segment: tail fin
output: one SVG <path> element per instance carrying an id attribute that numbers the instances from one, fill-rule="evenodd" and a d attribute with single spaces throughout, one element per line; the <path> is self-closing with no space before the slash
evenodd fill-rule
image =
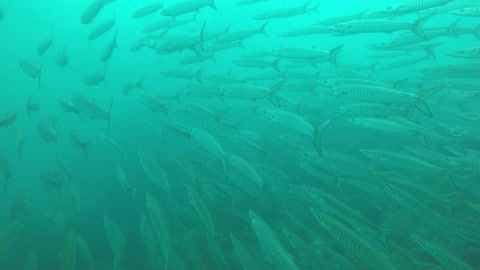
<path id="1" fill-rule="evenodd" d="M 322 139 L 323 134 L 326 128 L 330 122 L 330 119 L 327 119 L 316 127 L 315 128 L 312 138 L 315 148 L 317 152 L 320 156 L 323 156 L 323 150 L 321 141 Z"/>
<path id="2" fill-rule="evenodd" d="M 203 65 L 201 68 L 200 67 L 196 73 L 196 77 L 197 81 L 201 84 L 199 85 L 203 85 L 203 76 L 205 67 Z"/>
<path id="3" fill-rule="evenodd" d="M 413 22 L 413 26 L 412 31 L 416 34 L 422 38 L 426 40 L 428 39 L 425 34 L 423 30 L 423 26 L 425 23 L 427 21 L 432 18 L 436 14 L 432 14 L 427 16 L 426 16 L 419 19 Z"/>
<path id="4" fill-rule="evenodd" d="M 268 99 L 271 103 L 277 107 L 281 107 L 278 97 L 276 94 L 277 92 L 283 85 L 287 80 L 285 79 L 277 83 L 270 87 L 270 92 L 268 98 Z"/>
<path id="5" fill-rule="evenodd" d="M 455 30 L 456 30 L 457 27 L 459 23 L 462 19 L 463 18 L 460 18 L 458 19 L 449 26 L 446 30 L 446 32 L 449 36 L 454 37 L 458 37 L 458 35 Z"/>
<path id="6" fill-rule="evenodd" d="M 427 105 L 425 101 L 425 99 L 432 95 L 436 93 L 440 90 L 444 88 L 444 86 L 437 86 L 432 88 L 418 92 L 416 96 L 417 96 L 417 100 L 414 105 L 416 108 L 426 115 L 430 117 L 433 117 L 432 113 L 430 109 Z"/>
<path id="7" fill-rule="evenodd" d="M 480 25 L 478 25 L 475 29 L 473 33 L 473 34 L 476 38 L 480 40 Z"/>
<path id="8" fill-rule="evenodd" d="M 329 60 L 332 65 L 337 66 L 337 57 L 340 51 L 343 47 L 344 46 L 343 44 L 334 48 L 329 51 Z"/>
<path id="9" fill-rule="evenodd" d="M 269 36 L 266 31 L 266 26 L 268 25 L 269 21 L 268 19 L 261 27 L 260 29 L 260 33 L 264 36 L 267 37 Z"/>
<path id="10" fill-rule="evenodd" d="M 217 6 L 216 5 L 215 0 L 211 0 L 210 4 L 209 5 L 212 9 L 217 10 Z"/>

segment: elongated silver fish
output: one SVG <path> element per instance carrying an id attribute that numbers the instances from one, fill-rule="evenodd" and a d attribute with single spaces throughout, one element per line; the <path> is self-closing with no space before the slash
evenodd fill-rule
<path id="1" fill-rule="evenodd" d="M 252 226 L 259 241 L 261 247 L 267 256 L 278 269 L 287 270 L 299 270 L 298 266 L 295 263 L 292 256 L 286 251 L 277 237 L 268 224 L 260 217 L 256 213 L 249 209 L 249 215 Z"/>
<path id="2" fill-rule="evenodd" d="M 335 219 L 316 209 L 310 207 L 310 211 L 320 224 L 336 239 L 349 251 L 361 260 L 372 267 L 373 269 L 380 270 L 394 270 L 396 269 L 391 263 L 385 255 L 375 249 L 362 239 L 352 230 Z"/>
<path id="3" fill-rule="evenodd" d="M 409 30 L 413 32 L 422 38 L 426 38 L 423 29 L 423 24 L 434 15 L 430 15 L 421 18 L 413 22 L 407 22 L 387 20 L 358 20 L 348 21 L 343 23 L 339 23 L 332 26 L 331 29 L 337 32 L 342 33 L 349 33 L 353 34 L 360 33 L 390 33 L 401 30 Z"/>

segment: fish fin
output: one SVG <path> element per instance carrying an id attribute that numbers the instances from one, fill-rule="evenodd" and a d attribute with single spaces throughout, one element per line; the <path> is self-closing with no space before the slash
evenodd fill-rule
<path id="1" fill-rule="evenodd" d="M 449 36 L 453 37 L 458 38 L 458 34 L 455 32 L 457 31 L 455 31 L 458 26 L 459 22 L 463 19 L 461 18 L 460 18 L 455 21 L 448 27 L 446 32 Z"/>
<path id="2" fill-rule="evenodd" d="M 416 124 L 422 124 L 417 120 L 419 119 L 416 119 L 412 113 L 412 108 L 413 108 L 415 107 L 412 107 L 408 108 L 404 111 L 403 116 L 408 120 Z"/>
<path id="3" fill-rule="evenodd" d="M 473 34 L 477 39 L 480 39 L 480 25 L 478 25 L 475 29 L 475 32 L 474 30 Z"/>
<path id="4" fill-rule="evenodd" d="M 266 31 L 266 26 L 268 25 L 269 21 L 268 19 L 261 27 L 260 29 L 260 33 L 264 36 L 267 37 L 269 36 L 267 32 Z"/>
<path id="5" fill-rule="evenodd" d="M 436 14 L 433 14 L 426 16 L 419 19 L 413 22 L 413 26 L 412 31 L 423 39 L 428 40 L 423 30 L 423 26 L 425 23 L 427 21 L 432 18 Z"/>
<path id="6" fill-rule="evenodd" d="M 340 51 L 343 47 L 344 46 L 343 44 L 334 48 L 329 51 L 329 60 L 332 65 L 337 66 L 337 57 Z"/>
<path id="7" fill-rule="evenodd" d="M 281 105 L 277 95 L 276 94 L 277 92 L 283 85 L 287 80 L 285 79 L 277 83 L 270 87 L 270 92 L 268 98 L 268 99 L 271 103 L 277 107 L 281 107 Z"/>
<path id="8" fill-rule="evenodd" d="M 322 137 L 326 128 L 330 122 L 330 119 L 327 119 L 316 127 L 315 127 L 313 136 L 312 137 L 313 143 L 317 152 L 320 156 L 323 156 L 323 152 L 322 143 L 321 144 Z"/>
<path id="9" fill-rule="evenodd" d="M 216 5 L 215 0 L 211 0 L 210 4 L 209 5 L 212 9 L 217 10 L 217 6 Z"/>
<path id="10" fill-rule="evenodd" d="M 436 57 L 435 50 L 433 49 L 439 45 L 443 44 L 443 42 L 435 42 L 437 43 L 433 43 L 425 45 L 423 50 L 424 50 L 428 57 L 431 58 L 435 59 Z"/>
<path id="11" fill-rule="evenodd" d="M 436 93 L 440 90 L 444 88 L 444 86 L 437 86 L 429 89 L 423 90 L 421 91 L 416 94 L 417 99 L 414 105 L 414 107 L 415 107 L 424 114 L 429 117 L 433 117 L 433 115 L 430 109 L 427 104 L 426 105 L 425 99 Z"/>
<path id="12" fill-rule="evenodd" d="M 430 146 L 426 139 L 426 136 L 436 128 L 433 126 L 430 127 L 422 128 L 418 130 L 417 131 L 417 135 L 416 137 L 419 142 L 423 145 L 428 148 L 430 148 Z"/>

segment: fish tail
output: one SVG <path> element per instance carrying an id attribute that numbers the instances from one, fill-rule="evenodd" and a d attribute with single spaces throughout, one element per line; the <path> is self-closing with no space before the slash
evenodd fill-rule
<path id="1" fill-rule="evenodd" d="M 462 19 L 463 18 L 460 18 L 458 19 L 451 24 L 447 29 L 446 33 L 450 36 L 452 37 L 456 37 L 457 39 L 458 35 L 456 31 L 455 31 L 459 23 Z"/>
<path id="2" fill-rule="evenodd" d="M 444 86 L 437 86 L 429 89 L 423 90 L 417 93 L 417 100 L 414 105 L 416 108 L 429 117 L 432 117 L 433 115 L 430 109 L 426 103 L 425 100 L 426 99 L 440 90 L 444 88 Z"/>
<path id="3" fill-rule="evenodd" d="M 286 81 L 286 79 L 283 80 L 277 83 L 270 87 L 270 92 L 268 98 L 271 103 L 277 107 L 281 107 L 280 102 L 277 95 L 276 96 L 277 91 L 281 88 Z"/>
<path id="4" fill-rule="evenodd" d="M 217 10 L 217 6 L 216 5 L 215 0 L 211 0 L 209 4 L 209 6 L 213 8 L 215 10 Z"/>
<path id="5" fill-rule="evenodd" d="M 323 155 L 322 142 L 321 144 L 323 133 L 324 135 L 325 130 L 328 125 L 330 121 L 330 119 L 327 119 L 316 127 L 315 127 L 313 136 L 312 137 L 315 148 L 318 154 L 321 156 Z"/>
<path id="6" fill-rule="evenodd" d="M 419 142 L 423 145 L 428 148 L 430 148 L 430 146 L 426 139 L 427 135 L 435 129 L 435 127 L 431 126 L 433 127 L 420 128 L 422 129 L 417 130 L 417 135 L 416 137 Z"/>
<path id="7" fill-rule="evenodd" d="M 476 38 L 480 40 L 480 25 L 479 25 L 475 28 L 475 32 L 474 30 L 473 34 Z"/>
<path id="8" fill-rule="evenodd" d="M 261 27 L 260 29 L 260 33 L 264 36 L 267 37 L 269 36 L 267 32 L 266 31 L 266 26 L 268 25 L 269 21 L 268 19 Z"/>
<path id="9" fill-rule="evenodd" d="M 413 22 L 413 26 L 412 31 L 416 34 L 422 38 L 426 40 L 428 39 L 425 34 L 423 30 L 423 26 L 425 23 L 427 21 L 432 18 L 435 14 L 431 14 L 431 15 L 426 16 L 419 19 Z"/>
<path id="10" fill-rule="evenodd" d="M 343 47 L 344 46 L 343 44 L 334 48 L 329 51 L 329 60 L 332 65 L 337 66 L 337 57 L 340 51 Z"/>
<path id="11" fill-rule="evenodd" d="M 412 113 L 412 109 L 415 107 L 410 107 L 408 108 L 404 111 L 403 116 L 408 120 L 416 124 L 422 124 L 417 120 L 419 119 L 416 119 Z"/>
<path id="12" fill-rule="evenodd" d="M 436 57 L 435 50 L 433 49 L 439 45 L 443 44 L 443 42 L 437 42 L 435 43 L 429 44 L 424 47 L 424 50 L 428 57 L 433 58 L 435 59 Z"/>

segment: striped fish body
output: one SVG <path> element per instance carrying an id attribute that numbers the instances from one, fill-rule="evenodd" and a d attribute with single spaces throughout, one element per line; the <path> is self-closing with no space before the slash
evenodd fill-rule
<path id="1" fill-rule="evenodd" d="M 354 231 L 353 231 L 335 219 L 315 209 L 310 208 L 310 211 L 323 227 L 336 239 L 344 246 L 344 248 L 356 256 L 361 260 L 372 267 L 373 269 L 380 270 L 395 270 L 396 268 L 388 261 L 386 256 L 379 252 L 357 236 Z"/>
<path id="2" fill-rule="evenodd" d="M 331 95 L 336 97 L 354 100 L 365 101 L 391 103 L 399 102 L 400 103 L 410 103 L 416 101 L 416 96 L 408 93 L 403 92 L 390 88 L 374 86 L 362 85 L 351 85 L 347 86 L 333 87 L 327 92 Z"/>
<path id="3" fill-rule="evenodd" d="M 414 125 L 406 125 L 393 121 L 379 118 L 359 117 L 354 117 L 352 118 L 348 118 L 345 120 L 355 125 L 370 129 L 391 133 L 397 134 L 408 135 L 415 135 L 417 130 L 417 129 L 421 128 Z"/>
<path id="4" fill-rule="evenodd" d="M 375 150 L 360 149 L 359 151 L 364 154 L 368 157 L 376 160 L 385 164 L 398 168 L 417 171 L 422 172 L 440 172 L 444 169 L 433 165 L 419 158 L 389 151 Z"/>
<path id="5" fill-rule="evenodd" d="M 211 134 L 204 130 L 199 128 L 192 128 L 190 131 L 190 135 L 191 140 L 197 144 L 198 146 L 202 148 L 207 152 L 215 157 L 220 160 L 225 174 L 225 176 L 227 172 L 226 161 L 226 154 L 222 147 L 219 143 Z"/>
<path id="6" fill-rule="evenodd" d="M 170 237 L 166 220 L 162 212 L 160 205 L 156 199 L 148 193 L 146 195 L 147 207 L 149 218 L 152 224 L 152 227 L 157 239 L 161 246 L 162 251 L 165 262 L 166 269 L 168 266 L 170 250 Z"/>
<path id="7" fill-rule="evenodd" d="M 462 260 L 458 257 L 452 254 L 452 252 L 444 249 L 424 239 L 423 239 L 416 235 L 412 235 L 412 237 L 419 246 L 439 262 L 447 269 L 452 270 L 474 270 L 474 268 Z"/>
<path id="8" fill-rule="evenodd" d="M 278 48 L 280 49 L 275 49 L 271 51 L 271 55 L 275 56 L 276 57 L 294 59 L 310 60 L 315 59 L 328 59 L 330 54 L 330 52 L 311 48 Z"/>
<path id="9" fill-rule="evenodd" d="M 294 262 L 291 255 L 285 251 L 284 247 L 281 244 L 277 237 L 266 222 L 261 218 L 257 214 L 250 210 L 249 214 L 251 221 L 252 226 L 259 241 L 261 246 L 265 253 L 278 269 L 283 270 L 299 270 L 298 266 Z"/>
<path id="10" fill-rule="evenodd" d="M 444 5 L 452 1 L 453 0 L 411 0 L 413 1 L 408 1 L 400 4 L 392 5 L 388 7 L 383 11 L 390 13 L 402 13 L 413 12 L 423 10 L 429 8 L 433 8 L 439 6 Z"/>
<path id="11" fill-rule="evenodd" d="M 331 196 L 319 190 L 314 189 L 310 187 L 304 187 L 307 192 L 319 205 L 322 209 L 334 215 L 343 220 L 347 223 L 351 225 L 351 227 L 376 247 L 378 247 L 386 251 L 390 250 L 386 239 L 382 239 L 379 231 L 376 226 L 371 223 L 367 220 L 357 211 L 340 202 Z"/>
<path id="12" fill-rule="evenodd" d="M 243 269 L 248 270 L 261 269 L 261 265 L 259 264 L 254 256 L 252 256 L 244 244 L 237 238 L 232 234 L 230 234 L 231 243 L 235 253 L 239 259 L 243 267 Z"/>

